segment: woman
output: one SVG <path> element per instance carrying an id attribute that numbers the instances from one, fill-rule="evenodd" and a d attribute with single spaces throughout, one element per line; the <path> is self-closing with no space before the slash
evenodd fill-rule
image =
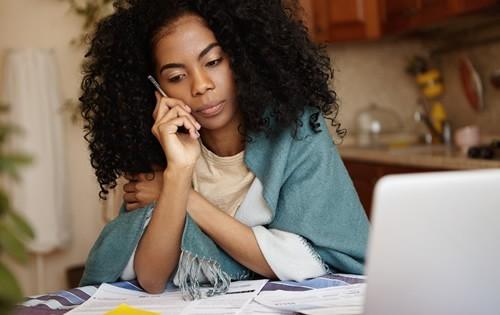
<path id="1" fill-rule="evenodd" d="M 334 92 L 327 87 L 331 72 L 328 59 L 309 41 L 306 30 L 293 14 L 292 5 L 282 1 L 130 0 L 116 2 L 116 12 L 99 24 L 88 53 L 83 84 L 82 109 L 91 151 L 91 160 L 101 187 L 101 197 L 116 184 L 116 178 L 126 173 L 137 174 L 126 188 L 125 205 L 119 217 L 106 226 L 90 253 L 81 285 L 135 278 L 146 291 L 154 293 L 162 292 L 170 278 L 191 298 L 201 298 L 200 283 L 210 283 L 209 295 L 225 292 L 231 280 L 263 277 L 298 280 L 337 271 L 361 274 L 363 268 L 368 226 L 366 217 L 321 116 L 329 116 L 339 135 L 343 133 L 335 119 L 337 108 Z M 162 97 L 146 79 L 149 73 L 153 75 L 168 96 Z M 158 180 L 148 186 L 143 174 L 155 170 Z"/>

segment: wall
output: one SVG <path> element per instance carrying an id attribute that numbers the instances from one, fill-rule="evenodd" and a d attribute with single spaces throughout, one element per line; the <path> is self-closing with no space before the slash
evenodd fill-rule
<path id="1" fill-rule="evenodd" d="M 44 258 L 41 266 L 45 283 L 37 288 L 36 262 L 33 257 L 27 266 L 23 267 L 14 264 L 13 268 L 22 284 L 25 294 L 35 294 L 40 290 L 45 292 L 58 290 L 66 286 L 65 271 L 68 266 L 83 263 L 90 247 L 102 227 L 102 222 L 100 209 L 101 205 L 97 197 L 98 188 L 89 161 L 86 145 L 83 140 L 81 126 L 71 124 L 68 117 L 64 127 L 65 154 L 68 164 L 69 206 L 68 210 L 71 214 L 71 223 L 73 230 L 73 238 L 70 248 L 53 253 Z M 57 0 L 0 0 L 0 73 L 2 73 L 5 56 L 9 48 L 41 47 L 54 49 L 59 66 L 62 95 L 63 99 L 71 98 L 76 99 L 79 93 L 80 75 L 79 67 L 83 54 L 83 50 L 69 46 L 69 41 L 76 36 L 80 30 L 81 20 L 69 13 L 68 7 L 64 2 Z"/>
<path id="2" fill-rule="evenodd" d="M 425 53 L 425 49 L 419 42 L 411 41 L 384 40 L 377 42 L 354 43 L 329 45 L 327 50 L 332 62 L 335 73 L 334 74 L 333 88 L 338 93 L 340 109 L 339 120 L 348 130 L 348 135 L 352 136 L 355 132 L 355 119 L 357 113 L 367 107 L 370 103 L 374 103 L 381 107 L 393 109 L 404 122 L 412 122 L 413 114 L 416 110 L 417 96 L 417 90 L 412 78 L 405 73 L 405 67 L 407 62 L 413 55 Z"/>
<path id="3" fill-rule="evenodd" d="M 500 135 L 500 90 L 494 88 L 490 81 L 490 76 L 495 69 L 500 69 L 500 37 L 497 41 L 485 45 L 459 50 L 440 56 L 447 90 L 443 100 L 449 116 L 455 127 L 459 128 L 467 125 L 476 124 L 480 126 L 482 133 L 489 134 Z M 471 61 L 475 67 L 483 83 L 485 104 L 484 112 L 476 113 L 469 105 L 462 90 L 458 69 L 459 59 L 463 55 L 468 55 Z"/>

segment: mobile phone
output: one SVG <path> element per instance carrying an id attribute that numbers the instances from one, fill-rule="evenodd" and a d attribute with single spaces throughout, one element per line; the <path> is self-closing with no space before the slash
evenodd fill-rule
<path id="1" fill-rule="evenodd" d="M 148 75 L 148 79 L 153 85 L 157 90 L 163 97 L 168 97 L 166 93 L 164 92 L 159 84 L 152 75 Z"/>

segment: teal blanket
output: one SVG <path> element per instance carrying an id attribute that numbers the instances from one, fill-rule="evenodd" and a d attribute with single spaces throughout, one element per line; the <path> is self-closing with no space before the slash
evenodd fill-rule
<path id="1" fill-rule="evenodd" d="M 369 224 L 351 180 L 342 162 L 338 152 L 328 132 L 324 119 L 320 117 L 320 133 L 315 133 L 309 126 L 310 111 L 305 111 L 302 121 L 303 126 L 293 138 L 291 129 L 287 129 L 272 137 L 267 137 L 261 134 L 252 136 L 252 141 L 247 142 L 245 150 L 245 163 L 261 182 L 263 186 L 263 196 L 273 214 L 273 219 L 267 227 L 297 234 L 305 238 L 311 245 L 331 272 L 362 274 L 368 235 Z M 201 264 L 209 271 L 207 276 L 212 288 L 207 295 L 225 292 L 231 280 L 250 279 L 253 273 L 226 254 L 217 244 L 204 234 L 191 218 L 187 216 L 181 244 L 182 253 L 177 272 L 182 290 L 189 298 L 201 298 L 197 274 Z M 121 208 L 120 215 L 105 227 L 89 254 L 81 284 L 86 285 L 118 280 L 141 236 L 147 215 L 153 210 L 153 204 L 130 213 Z"/>

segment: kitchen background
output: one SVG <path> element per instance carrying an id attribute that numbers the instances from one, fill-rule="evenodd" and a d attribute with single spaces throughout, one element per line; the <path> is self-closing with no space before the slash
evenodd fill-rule
<path id="1" fill-rule="evenodd" d="M 499 23 L 482 23 L 487 25 L 477 29 L 477 21 L 499 21 L 498 1 L 393 1 L 402 14 L 393 18 L 408 22 L 417 19 L 417 24 L 393 22 L 386 8 L 391 8 L 391 0 L 339 0 L 333 1 L 303 0 L 314 37 L 328 40 L 327 50 L 331 58 L 335 74 L 333 85 L 339 96 L 340 110 L 339 119 L 349 132 L 340 149 L 349 159 L 357 160 L 348 148 L 356 145 L 357 118 L 372 102 L 396 114 L 402 122 L 406 131 L 424 130 L 413 120 L 420 95 L 414 78 L 405 72 L 410 59 L 416 55 L 428 56 L 439 49 L 449 47 L 449 51 L 434 54 L 431 63 L 441 71 L 445 89 L 441 99 L 453 131 L 464 126 L 477 125 L 481 131 L 483 142 L 500 136 L 500 91 L 489 82 L 494 71 L 500 69 L 500 30 Z M 5 255 L 1 258 L 8 261 L 27 295 L 53 291 L 68 287 L 66 272 L 69 268 L 83 264 L 90 248 L 104 224 L 104 218 L 111 216 L 119 201 L 119 194 L 104 204 L 97 199 L 98 187 L 89 162 L 88 152 L 83 137 L 81 121 L 71 122 L 71 111 L 61 110 L 54 117 L 62 122 L 62 140 L 65 175 L 65 210 L 68 215 L 65 227 L 71 237 L 63 240 L 49 252 L 31 255 L 27 265 L 22 266 L 11 261 Z M 57 65 L 58 86 L 61 103 L 79 98 L 80 69 L 84 48 L 69 44 L 82 32 L 83 19 L 72 12 L 67 0 L 0 0 L 0 75 L 0 101 L 5 95 L 7 61 L 10 54 L 29 48 L 44 48 L 54 55 Z M 471 108 L 464 93 L 458 70 L 459 60 L 464 55 L 468 56 L 483 82 L 484 110 L 478 113 Z M 433 9 L 426 13 L 425 6 L 429 3 L 442 3 L 446 9 L 440 16 Z M 465 10 L 455 14 L 449 7 L 450 3 L 464 5 Z M 419 31 L 395 35 L 401 27 L 408 24 L 410 29 Z M 443 39 L 435 39 L 445 31 L 452 32 Z M 497 164 L 481 164 L 477 167 L 495 167 Z M 340 39 L 335 36 L 345 31 L 346 36 Z M 458 41 L 463 44 L 457 47 L 450 46 Z M 349 27 L 357 29 L 350 36 Z M 450 15 L 464 15 L 457 19 Z M 445 164 L 433 168 L 447 168 Z M 438 29 L 430 28 L 438 24 Z M 455 153 L 447 155 L 456 157 Z"/>

